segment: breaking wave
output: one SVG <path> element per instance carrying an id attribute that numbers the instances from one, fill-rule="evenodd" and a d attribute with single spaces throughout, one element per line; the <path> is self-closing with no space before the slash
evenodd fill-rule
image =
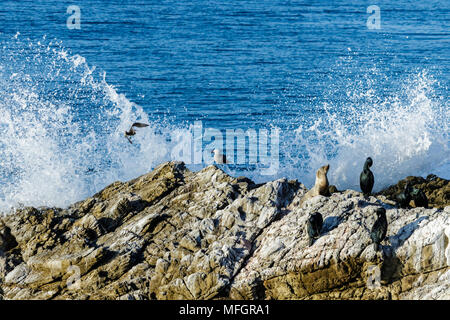
<path id="1" fill-rule="evenodd" d="M 125 181 L 145 173 L 164 161 L 173 160 L 172 151 L 176 144 L 188 142 L 192 127 L 161 118 L 151 117 L 138 105 L 130 101 L 106 81 L 106 75 L 88 64 L 84 57 L 69 52 L 59 42 L 43 39 L 39 42 L 16 37 L 0 47 L 0 211 L 23 205 L 64 207 L 91 195 L 117 180 Z M 314 183 L 314 170 L 326 163 L 330 163 L 329 181 L 339 188 L 352 188 L 359 190 L 359 174 L 366 157 L 371 156 L 374 161 L 373 170 L 376 180 L 375 189 L 380 189 L 409 175 L 423 175 L 435 173 L 448 178 L 449 168 L 449 144 L 448 129 L 449 109 L 446 100 L 437 98 L 434 91 L 437 81 L 425 71 L 420 71 L 398 83 L 399 90 L 388 95 L 380 94 L 376 89 L 354 84 L 344 90 L 345 99 L 332 100 L 315 106 L 320 112 L 298 113 L 296 130 L 281 126 L 276 118 L 272 120 L 274 127 L 281 127 L 280 142 L 280 164 L 277 173 L 272 176 L 262 176 L 258 169 L 248 169 L 244 174 L 259 182 L 280 177 L 297 178 L 309 187 Z M 149 123 L 150 127 L 140 131 L 130 145 L 122 135 L 135 120 Z"/>

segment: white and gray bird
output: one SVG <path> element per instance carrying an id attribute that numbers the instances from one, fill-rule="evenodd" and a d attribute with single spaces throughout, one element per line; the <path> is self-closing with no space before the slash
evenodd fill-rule
<path id="1" fill-rule="evenodd" d="M 135 135 L 136 133 L 136 132 L 135 128 L 139 128 L 148 127 L 149 125 L 147 124 L 136 122 L 132 124 L 131 128 L 127 131 L 125 131 L 124 135 L 132 145 L 132 141 L 130 137 Z"/>
<path id="2" fill-rule="evenodd" d="M 225 164 L 227 163 L 226 156 L 219 151 L 218 149 L 215 149 L 211 151 L 211 154 L 214 154 L 214 159 L 215 163 L 220 164 Z"/>

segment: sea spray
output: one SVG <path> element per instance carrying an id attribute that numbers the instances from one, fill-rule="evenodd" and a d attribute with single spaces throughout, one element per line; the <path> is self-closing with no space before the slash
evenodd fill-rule
<path id="1" fill-rule="evenodd" d="M 331 167 L 329 174 L 330 183 L 342 188 L 350 188 L 359 190 L 359 175 L 366 157 L 371 156 L 375 162 L 372 168 L 375 175 L 375 192 L 409 175 L 426 175 L 438 168 L 448 167 L 449 151 L 448 125 L 449 109 L 445 102 L 434 97 L 433 85 L 437 82 L 427 72 L 423 71 L 410 76 L 399 84 L 399 92 L 388 95 L 378 94 L 374 86 L 367 90 L 362 90 L 361 86 L 355 85 L 353 92 L 347 93 L 350 98 L 339 104 L 325 103 L 321 106 L 325 112 L 310 119 L 304 119 L 295 132 L 296 147 L 302 151 L 306 164 L 301 169 L 305 177 L 305 184 L 311 184 L 312 176 L 315 169 L 326 163 L 330 163 Z"/>
<path id="2" fill-rule="evenodd" d="M 114 87 L 106 82 L 105 75 L 90 67 L 82 56 L 70 54 L 60 43 L 45 41 L 36 43 L 19 37 L 1 49 L 0 74 L 0 209 L 5 210 L 20 204 L 38 206 L 42 205 L 65 206 L 89 196 L 116 180 L 127 180 L 149 171 L 160 162 L 169 160 L 165 137 L 159 133 L 165 124 L 151 122 L 141 107 L 131 102 L 122 94 L 117 93 Z M 123 132 L 136 120 L 149 122 L 152 126 L 140 133 L 131 147 L 123 137 Z"/>
<path id="3" fill-rule="evenodd" d="M 106 74 L 88 63 L 81 55 L 71 53 L 58 42 L 45 40 L 39 42 L 23 39 L 19 36 L 0 47 L 0 212 L 21 205 L 64 207 L 94 194 L 114 181 L 126 181 L 148 172 L 164 161 L 179 160 L 178 146 L 192 143 L 194 123 L 182 123 L 149 116 L 150 112 L 131 101 L 108 82 Z M 283 177 L 301 180 L 308 188 L 314 184 L 315 171 L 325 163 L 330 163 L 329 181 L 340 189 L 349 188 L 359 190 L 358 178 L 366 157 L 370 156 L 374 159 L 375 191 L 394 183 L 408 175 L 423 175 L 436 172 L 448 179 L 449 139 L 448 134 L 449 110 L 446 100 L 436 97 L 435 87 L 440 85 L 429 72 L 420 70 L 408 76 L 391 79 L 377 69 L 363 71 L 360 78 L 354 79 L 342 64 L 339 71 L 345 76 L 336 79 L 321 99 L 314 98 L 308 107 L 288 102 L 293 111 L 290 117 L 281 114 L 264 124 L 270 131 L 281 129 L 279 137 L 279 166 L 271 175 L 263 174 L 267 166 L 251 163 L 249 153 L 243 166 L 223 166 L 225 171 L 235 176 L 246 175 L 257 183 Z M 150 123 L 149 127 L 139 131 L 130 145 L 123 135 L 135 120 Z M 188 169 L 199 170 L 209 162 L 201 159 L 188 164 Z M 255 127 L 242 127 L 243 131 L 254 130 L 259 132 L 263 128 L 255 123 Z M 202 147 L 206 147 L 210 141 L 202 141 Z M 222 133 L 225 128 L 217 127 Z M 388 86 L 390 91 L 381 89 Z"/>

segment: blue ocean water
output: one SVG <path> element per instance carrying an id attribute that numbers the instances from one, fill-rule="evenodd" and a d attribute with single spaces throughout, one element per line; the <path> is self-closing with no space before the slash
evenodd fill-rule
<path id="1" fill-rule="evenodd" d="M 330 162 L 329 180 L 340 188 L 353 188 L 359 191 L 358 178 L 366 156 L 374 158 L 375 190 L 380 189 L 409 175 L 425 175 L 433 173 L 450 179 L 449 148 L 450 1 L 288 1 L 284 0 L 196 1 L 151 0 L 145 1 L 55 0 L 1 1 L 0 5 L 0 210 L 21 204 L 65 206 L 88 196 L 117 180 L 127 180 L 147 172 L 163 161 L 178 160 L 173 150 L 181 144 L 189 145 L 195 123 L 225 133 L 227 129 L 279 131 L 278 166 L 269 174 L 257 164 L 224 167 L 233 175 L 246 175 L 259 182 L 281 177 L 296 178 L 309 187 L 313 184 L 315 169 Z M 122 134 L 136 120 L 150 123 L 150 128 L 140 129 L 131 146 Z M 67 8 L 72 5 L 80 7 L 80 29 L 69 29 Z M 377 5 L 380 9 L 380 29 L 369 29 L 367 7 Z M 205 166 L 210 159 L 187 166 L 195 170 Z"/>

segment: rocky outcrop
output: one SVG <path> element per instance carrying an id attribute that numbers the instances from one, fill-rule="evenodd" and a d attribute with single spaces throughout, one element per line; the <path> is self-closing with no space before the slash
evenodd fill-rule
<path id="1" fill-rule="evenodd" d="M 189 172 L 181 162 L 170 162 L 161 165 L 150 173 L 128 182 L 116 182 L 90 198 L 64 209 L 52 208 L 24 208 L 0 219 L 0 297 L 4 299 L 336 299 L 403 299 L 450 298 L 450 205 L 444 209 L 432 208 L 396 209 L 383 195 L 364 199 L 359 192 L 334 190 L 330 197 L 320 196 L 307 200 L 301 208 L 297 205 L 308 190 L 299 182 L 282 179 L 258 185 L 244 177 L 234 178 L 212 165 L 198 172 Z M 381 206 L 387 208 L 388 236 L 380 251 L 375 251 L 368 232 L 375 218 L 375 209 Z M 319 211 L 325 217 L 322 235 L 312 246 L 308 246 L 306 219 L 311 211 Z"/>
<path id="2" fill-rule="evenodd" d="M 275 222 L 261 234 L 256 245 L 256 249 L 246 265 L 236 278 L 230 290 L 230 298 L 300 299 L 401 299 L 450 298 L 450 249 L 448 245 L 450 234 L 450 206 L 444 211 L 436 209 L 416 209 L 408 210 L 394 208 L 373 197 L 366 201 L 360 193 L 351 191 L 336 193 L 329 198 L 319 196 L 311 200 L 305 210 L 296 208 L 283 219 Z M 375 209 L 382 206 L 386 208 L 389 225 L 387 239 L 382 245 L 381 250 L 377 252 L 370 239 L 369 231 L 376 218 Z M 320 212 L 324 219 L 323 235 L 309 248 L 306 228 L 307 212 Z"/>

